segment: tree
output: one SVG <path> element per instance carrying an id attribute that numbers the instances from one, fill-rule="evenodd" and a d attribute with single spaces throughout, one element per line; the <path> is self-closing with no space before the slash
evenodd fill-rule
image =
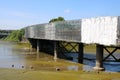
<path id="1" fill-rule="evenodd" d="M 64 21 L 66 20 L 62 17 L 57 17 L 59 18 L 54 18 L 49 21 L 49 23 L 54 22 L 60 21 Z"/>
<path id="2" fill-rule="evenodd" d="M 23 29 L 19 30 L 13 30 L 10 35 L 5 38 L 5 40 L 12 41 L 22 41 L 23 35 L 24 37 L 25 30 Z"/>

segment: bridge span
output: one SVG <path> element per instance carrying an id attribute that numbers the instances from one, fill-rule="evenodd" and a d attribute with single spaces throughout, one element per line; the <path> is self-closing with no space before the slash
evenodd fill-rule
<path id="1" fill-rule="evenodd" d="M 93 68 L 96 70 L 105 70 L 104 66 L 103 65 L 103 61 L 107 60 L 111 55 L 115 61 L 120 61 L 120 59 L 117 59 L 113 54 L 116 50 L 120 49 L 120 17 L 118 16 L 113 17 L 109 16 L 107 17 L 101 17 L 82 19 L 78 20 L 74 20 L 59 22 L 50 23 L 33 25 L 29 26 L 25 28 L 25 35 L 28 39 L 30 42 L 32 46 L 32 48 L 36 48 L 37 50 L 37 52 L 42 51 L 46 52 L 50 52 L 54 54 L 54 59 L 56 59 L 62 54 L 67 53 L 74 52 L 78 53 L 78 62 L 81 63 L 83 62 L 84 44 L 96 44 L 96 66 Z M 109 55 L 105 57 L 103 56 L 104 52 L 105 49 L 109 54 Z M 110 50 L 106 48 L 109 47 L 114 48 L 114 50 L 110 52 Z M 71 47 L 69 50 L 66 48 Z"/>
<path id="2" fill-rule="evenodd" d="M 8 34 L 9 36 L 12 31 L 13 30 L 11 30 L 0 30 L 0 38 L 4 38 L 8 36 Z"/>

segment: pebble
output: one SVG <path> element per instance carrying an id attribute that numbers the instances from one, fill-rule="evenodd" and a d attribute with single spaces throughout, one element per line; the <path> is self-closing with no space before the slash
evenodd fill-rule
<path id="1" fill-rule="evenodd" d="M 24 66 L 21 67 L 24 68 Z"/>
<path id="2" fill-rule="evenodd" d="M 31 69 L 35 68 L 31 65 L 31 66 L 28 67 Z"/>
<path id="3" fill-rule="evenodd" d="M 14 67 L 14 65 L 11 66 Z"/>
<path id="4" fill-rule="evenodd" d="M 56 68 L 56 71 L 60 71 L 60 68 Z"/>

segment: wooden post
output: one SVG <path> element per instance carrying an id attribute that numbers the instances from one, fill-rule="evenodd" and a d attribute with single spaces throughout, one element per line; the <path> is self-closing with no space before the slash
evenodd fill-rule
<path id="1" fill-rule="evenodd" d="M 96 45 L 96 67 L 95 65 L 94 70 L 102 71 L 106 69 L 104 68 L 103 67 L 103 45 Z"/>
<path id="2" fill-rule="evenodd" d="M 79 52 L 78 57 L 78 63 L 83 63 L 83 51 L 84 53 L 83 43 L 79 43 L 78 50 L 79 50 L 78 54 Z"/>
<path id="3" fill-rule="evenodd" d="M 57 41 L 54 41 L 54 60 L 57 60 Z"/>

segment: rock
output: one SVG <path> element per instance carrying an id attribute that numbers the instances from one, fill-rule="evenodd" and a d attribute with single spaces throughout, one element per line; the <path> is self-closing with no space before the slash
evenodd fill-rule
<path id="1" fill-rule="evenodd" d="M 56 71 L 60 71 L 61 69 L 60 68 L 56 68 Z"/>
<path id="2" fill-rule="evenodd" d="M 24 66 L 21 67 L 24 68 Z"/>
<path id="3" fill-rule="evenodd" d="M 28 67 L 31 69 L 35 68 L 31 65 L 31 66 Z"/>
<path id="4" fill-rule="evenodd" d="M 14 67 L 14 64 L 12 64 L 12 67 Z"/>

